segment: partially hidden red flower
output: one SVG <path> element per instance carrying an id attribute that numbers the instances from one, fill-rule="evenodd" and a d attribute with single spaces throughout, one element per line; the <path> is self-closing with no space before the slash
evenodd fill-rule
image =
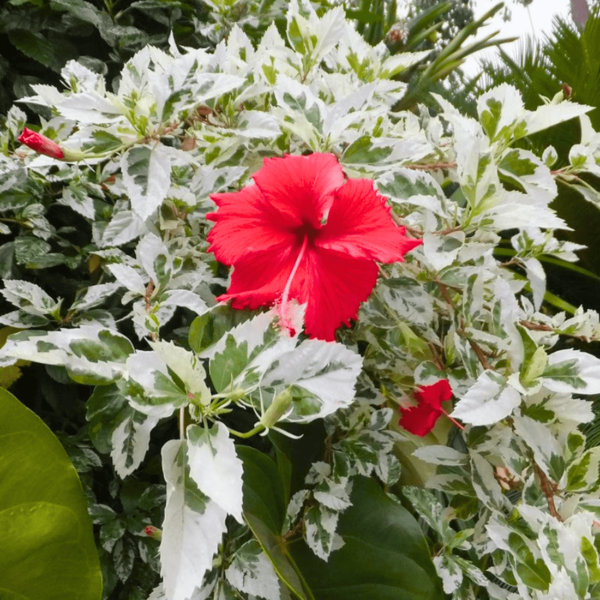
<path id="1" fill-rule="evenodd" d="M 46 155 L 58 159 L 64 159 L 64 155 L 63 151 L 58 144 L 43 135 L 26 128 L 25 127 L 17 140 L 40 154 Z"/>
<path id="2" fill-rule="evenodd" d="M 414 398 L 418 401 L 418 405 L 413 407 L 405 408 L 399 407 L 402 414 L 399 424 L 409 432 L 422 437 L 431 431 L 442 414 L 446 414 L 441 405 L 442 402 L 450 400 L 453 394 L 450 386 L 448 380 L 443 379 L 431 385 L 422 386 L 419 392 L 414 392 Z"/>
<path id="3" fill-rule="evenodd" d="M 336 328 L 356 318 L 360 304 L 368 298 L 377 281 L 378 267 L 375 261 L 386 263 L 401 261 L 407 252 L 419 245 L 422 241 L 405 238 L 403 229 L 394 224 L 384 198 L 374 190 L 373 181 L 366 179 L 345 179 L 341 166 L 333 155 L 316 153 L 312 155 L 265 159 L 264 165 L 253 177 L 255 184 L 234 193 L 212 194 L 211 198 L 219 210 L 206 216 L 216 223 L 208 237 L 210 248 L 220 262 L 234 267 L 229 290 L 217 300 L 232 300 L 232 307 L 253 309 L 278 303 L 282 325 L 288 326 L 288 307 L 291 299 L 306 305 L 305 332 L 315 339 L 334 340 Z"/>

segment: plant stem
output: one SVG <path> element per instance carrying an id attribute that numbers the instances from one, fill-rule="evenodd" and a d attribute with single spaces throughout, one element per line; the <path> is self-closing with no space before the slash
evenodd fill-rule
<path id="1" fill-rule="evenodd" d="M 425 170 L 423 171 L 432 170 L 436 170 L 456 168 L 458 163 L 454 162 L 441 162 L 443 163 L 423 164 L 416 164 L 402 165 L 406 168 L 414 170 Z"/>
<path id="2" fill-rule="evenodd" d="M 185 416 L 184 407 L 179 408 L 179 421 L 180 439 L 183 440 L 185 439 Z"/>
<path id="3" fill-rule="evenodd" d="M 562 522 L 563 520 L 556 508 L 554 500 L 554 491 L 553 486 L 544 472 L 534 460 L 533 462 L 533 468 L 536 475 L 540 481 L 540 486 L 546 498 L 550 514 L 558 520 Z"/>
<path id="4" fill-rule="evenodd" d="M 464 431 L 465 427 L 460 423 L 453 418 L 452 416 L 447 413 L 447 411 L 440 407 L 443 414 L 456 426 L 462 431 Z"/>
<path id="5" fill-rule="evenodd" d="M 245 433 L 238 432 L 228 427 L 230 433 L 235 436 L 241 438 L 246 439 L 252 437 L 265 429 L 265 425 L 260 424 L 250 431 Z"/>
<path id="6" fill-rule="evenodd" d="M 484 369 L 489 370 L 493 370 L 493 369 L 487 360 L 483 351 L 475 341 L 471 339 L 467 339 L 470 345 Z"/>

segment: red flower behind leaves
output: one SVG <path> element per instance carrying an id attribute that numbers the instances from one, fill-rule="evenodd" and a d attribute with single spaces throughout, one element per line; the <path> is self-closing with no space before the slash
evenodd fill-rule
<path id="1" fill-rule="evenodd" d="M 218 211 L 206 216 L 216 223 L 208 237 L 210 247 L 219 261 L 234 268 L 228 293 L 219 297 L 220 301 L 232 300 L 232 308 L 254 308 L 279 303 L 282 325 L 289 328 L 288 306 L 291 299 L 306 305 L 305 330 L 310 337 L 333 341 L 336 328 L 356 318 L 360 304 L 368 298 L 377 281 L 378 267 L 375 261 L 390 263 L 403 260 L 403 256 L 422 242 L 404 237 L 404 230 L 393 223 L 383 197 L 374 190 L 372 181 L 365 179 L 345 180 L 341 166 L 332 154 L 317 154 L 266 159 L 262 168 L 253 176 L 255 183 L 235 193 L 212 194 L 211 199 L 218 205 Z"/>
<path id="2" fill-rule="evenodd" d="M 453 393 L 447 380 L 443 379 L 431 385 L 422 386 L 419 392 L 415 392 L 414 396 L 418 403 L 415 407 L 405 408 L 399 407 L 402 415 L 399 423 L 402 427 L 411 433 L 423 437 L 432 430 L 440 416 L 446 413 L 440 403 L 452 399 Z M 461 426 L 453 420 L 460 428 Z"/>
<path id="3" fill-rule="evenodd" d="M 43 135 L 42 135 L 27 128 L 25 128 L 17 140 L 40 154 L 46 155 L 58 159 L 63 159 L 64 155 L 63 151 L 58 144 Z"/>

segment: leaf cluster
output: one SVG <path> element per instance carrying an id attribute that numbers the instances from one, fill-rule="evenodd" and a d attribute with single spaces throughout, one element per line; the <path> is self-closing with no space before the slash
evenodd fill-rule
<path id="1" fill-rule="evenodd" d="M 575 262 L 580 246 L 556 236 L 566 225 L 551 207 L 560 182 L 598 171 L 600 137 L 586 116 L 591 108 L 558 97 L 530 110 L 514 87 L 504 83 L 478 96 L 475 116 L 466 117 L 442 96 L 435 96 L 439 109 L 391 110 L 409 91 L 402 77 L 428 57 L 421 52 L 391 53 L 385 44 L 369 45 L 338 8 L 317 10 L 307 3 L 291 2 L 283 31 L 273 22 L 256 41 L 237 25 L 213 48 L 143 47 L 124 64 L 116 88 L 83 64 L 70 60 L 61 71 L 62 88 L 36 84 L 23 102 L 47 111 L 38 129 L 65 149 L 65 161 L 37 155 L 16 142 L 28 116 L 16 106 L 9 111 L 1 137 L 0 190 L 3 326 L 13 328 L 0 353 L 0 367 L 24 369 L 14 388 L 59 430 L 85 481 L 96 522 L 108 597 L 183 600 L 191 598 L 268 598 L 437 597 L 541 600 L 595 593 L 600 567 L 593 529 L 597 511 L 599 455 L 578 428 L 594 417 L 586 397 L 600 394 L 599 360 L 580 348 L 600 338 L 599 314 L 581 307 L 556 312 L 546 291 L 545 260 Z M 235 311 L 215 299 L 228 286 L 228 272 L 209 251 L 207 213 L 215 209 L 210 194 L 241 189 L 266 157 L 315 152 L 335 154 L 348 177 L 371 179 L 390 205 L 390 217 L 423 243 L 400 263 L 382 266 L 378 284 L 353 326 L 339 331 L 336 343 L 305 339 L 302 307 L 293 306 L 294 334 L 283 332 L 274 311 Z M 452 417 L 464 430 L 441 420 L 428 438 L 415 437 L 397 427 L 398 410 L 413 403 L 416 389 L 447 378 L 455 395 Z M 584 133 L 560 170 L 553 169 L 558 152 L 527 145 L 533 135 L 578 117 Z M 226 16 L 237 4 L 213 3 L 207 35 L 224 36 Z M 403 496 L 421 518 L 423 530 L 402 504 Z M 418 487 L 399 495 L 398 483 Z"/>

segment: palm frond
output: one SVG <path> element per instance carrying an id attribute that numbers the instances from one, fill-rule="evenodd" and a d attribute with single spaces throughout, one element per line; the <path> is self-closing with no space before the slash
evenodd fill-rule
<path id="1" fill-rule="evenodd" d="M 526 38 L 519 43 L 515 51 L 500 49 L 500 61 L 483 61 L 482 66 L 483 75 L 480 80 L 479 93 L 503 83 L 508 83 L 520 90 L 526 109 L 533 110 L 543 103 L 543 97 L 552 98 L 566 83 L 571 89 L 572 99 L 580 103 L 598 107 L 600 103 L 600 6 L 593 10 L 582 32 L 568 20 L 559 18 L 555 19 L 552 32 L 542 40 Z M 552 206 L 574 231 L 561 233 L 561 237 L 586 245 L 588 249 L 579 253 L 583 266 L 596 275 L 600 275 L 600 211 L 567 186 L 560 185 L 558 196 Z M 566 272 L 564 268 L 549 264 L 548 279 L 549 288 L 567 301 L 577 305 L 583 304 L 591 308 L 600 309 L 600 285 L 594 277 Z M 550 145 L 555 147 L 559 156 L 558 168 L 568 161 L 568 150 L 581 139 L 579 121 L 575 119 L 548 130 L 542 131 L 520 141 L 520 145 L 540 152 Z M 600 131 L 600 110 L 596 109 L 589 114 L 595 129 Z M 598 190 L 599 180 L 590 183 Z"/>
<path id="2" fill-rule="evenodd" d="M 600 9 L 596 9 L 589 18 L 583 31 L 579 31 L 574 24 L 560 18 L 556 19 L 553 31 L 546 44 L 548 55 L 550 72 L 557 82 L 568 84 L 572 90 L 572 96 L 575 101 L 597 107 L 600 103 Z M 596 129 L 600 129 L 600 111 L 594 111 L 589 115 Z"/>
<path id="3" fill-rule="evenodd" d="M 592 409 L 594 413 L 594 420 L 582 426 L 581 429 L 586 437 L 586 447 L 589 448 L 595 447 L 600 445 L 600 396 L 595 396 L 590 399 L 592 403 Z"/>

